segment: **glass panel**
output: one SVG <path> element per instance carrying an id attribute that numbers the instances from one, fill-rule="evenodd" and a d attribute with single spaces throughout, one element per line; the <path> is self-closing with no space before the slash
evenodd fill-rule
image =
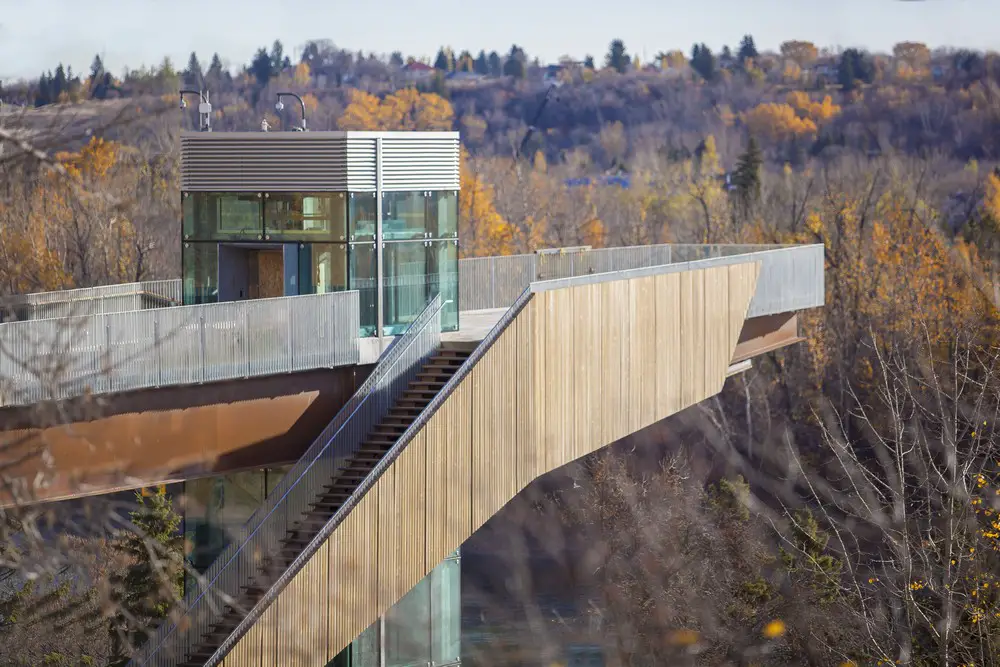
<path id="1" fill-rule="evenodd" d="M 268 496 L 281 481 L 286 473 L 291 469 L 291 464 L 277 468 L 270 468 L 265 470 L 265 483 L 264 487 L 265 495 Z"/>
<path id="2" fill-rule="evenodd" d="M 442 192 L 431 192 L 427 198 L 427 211 L 426 215 L 427 230 L 432 238 L 457 238 L 458 220 L 458 192 Z"/>
<path id="3" fill-rule="evenodd" d="M 417 665 L 423 667 L 430 662 L 430 578 L 426 577 L 386 613 L 384 626 L 385 666 L 390 667 L 406 667 Z"/>
<path id="4" fill-rule="evenodd" d="M 347 246 L 343 244 L 322 244 L 315 243 L 300 245 L 298 250 L 299 254 L 298 262 L 299 278 L 299 294 L 320 294 L 347 290 L 348 281 L 347 262 Z"/>
<path id="5" fill-rule="evenodd" d="M 448 558 L 437 566 L 431 573 L 431 636 L 432 660 L 437 664 L 459 660 L 461 648 L 461 596 L 460 592 L 461 578 L 460 560 L 456 558 Z"/>
<path id="6" fill-rule="evenodd" d="M 186 305 L 218 302 L 218 243 L 184 243 L 182 250 L 183 302 Z"/>
<path id="7" fill-rule="evenodd" d="M 426 197 L 424 192 L 391 192 L 383 194 L 383 237 L 384 241 L 422 239 L 427 237 L 426 216 Z"/>
<path id="8" fill-rule="evenodd" d="M 377 322 L 377 271 L 376 267 L 377 257 L 374 243 L 349 244 L 348 259 L 348 276 L 349 290 L 359 290 L 360 310 L 360 337 L 376 336 Z"/>
<path id="9" fill-rule="evenodd" d="M 292 194 L 270 193 L 265 197 L 264 216 L 264 233 L 272 240 L 293 240 L 346 241 L 347 198 L 344 193 L 326 193 Z"/>
<path id="10" fill-rule="evenodd" d="M 428 276 L 428 242 L 424 241 L 387 243 L 382 253 L 385 266 L 383 278 L 384 290 L 383 294 L 384 302 L 384 335 L 391 336 L 402 334 L 424 307 L 437 289 L 436 277 Z"/>
<path id="11" fill-rule="evenodd" d="M 377 621 L 360 634 L 350 647 L 352 667 L 380 667 L 379 652 L 379 622 Z"/>
<path id="12" fill-rule="evenodd" d="M 233 239 L 258 240 L 262 233 L 261 199 L 257 193 L 185 193 L 183 231 L 185 240 L 224 240 Z"/>
<path id="13" fill-rule="evenodd" d="M 377 210 L 376 203 L 376 193 L 351 193 L 349 201 L 349 229 L 350 241 L 375 240 Z"/>
<path id="14" fill-rule="evenodd" d="M 442 299 L 445 303 L 442 312 L 442 331 L 457 331 L 459 327 L 458 278 L 458 240 L 441 241 L 430 241 L 429 251 L 428 290 L 428 301 L 439 289 Z"/>

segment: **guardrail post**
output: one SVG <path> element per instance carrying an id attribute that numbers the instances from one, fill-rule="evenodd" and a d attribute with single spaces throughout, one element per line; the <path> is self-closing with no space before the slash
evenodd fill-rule
<path id="1" fill-rule="evenodd" d="M 153 312 L 154 353 L 156 366 L 156 387 L 162 386 L 162 349 L 160 332 L 159 309 L 154 309 Z"/>
<path id="2" fill-rule="evenodd" d="M 292 305 L 290 299 L 285 299 L 286 307 L 287 338 L 288 342 L 288 363 L 287 372 L 292 372 L 294 369 L 294 350 L 293 331 L 294 329 L 292 321 Z"/>
<path id="3" fill-rule="evenodd" d="M 102 373 L 105 378 L 106 385 L 105 389 L 109 392 L 112 388 L 112 376 L 114 365 L 112 354 L 111 342 L 112 338 L 111 333 L 111 318 L 103 315 L 105 323 L 104 329 L 105 337 L 105 344 L 103 349 L 105 350 L 109 361 L 106 375 Z M 98 389 L 95 386 L 95 391 Z"/>
<path id="4" fill-rule="evenodd" d="M 251 373 L 251 360 L 252 356 L 250 350 L 250 342 L 251 338 L 249 330 L 249 306 L 245 303 L 241 303 L 240 307 L 243 314 L 242 331 L 241 333 L 245 359 L 245 378 L 249 378 Z"/>
<path id="5" fill-rule="evenodd" d="M 496 265 L 495 258 L 491 257 L 489 260 L 489 269 L 490 285 L 491 289 L 490 294 L 490 308 L 497 308 L 496 293 Z"/>
<path id="6" fill-rule="evenodd" d="M 205 322 L 204 315 L 202 312 L 199 316 L 199 328 L 200 350 L 202 376 L 201 381 L 205 383 L 207 375 L 207 364 L 206 341 Z"/>

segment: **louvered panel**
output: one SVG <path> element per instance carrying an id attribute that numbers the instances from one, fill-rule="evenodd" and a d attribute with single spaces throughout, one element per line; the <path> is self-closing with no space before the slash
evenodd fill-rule
<path id="1" fill-rule="evenodd" d="M 297 133 L 242 133 L 186 133 L 181 138 L 182 188 L 186 191 L 293 191 L 297 192 L 320 191 L 374 191 L 376 182 L 376 151 L 374 138 L 331 132 Z"/>
<path id="2" fill-rule="evenodd" d="M 431 135 L 422 132 L 382 138 L 382 189 L 388 191 L 424 191 L 459 190 L 459 142 L 457 133 L 435 133 Z"/>

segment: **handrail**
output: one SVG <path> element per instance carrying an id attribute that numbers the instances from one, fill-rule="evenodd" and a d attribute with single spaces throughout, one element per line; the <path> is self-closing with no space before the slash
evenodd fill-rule
<path id="1" fill-rule="evenodd" d="M 279 577 L 264 596 L 234 630 L 206 663 L 204 667 L 212 667 L 220 662 L 237 641 L 245 634 L 277 596 L 330 536 L 385 471 L 398 457 L 407 445 L 438 409 L 516 316 L 527 304 L 533 294 L 529 286 L 523 292 L 443 387 L 420 413 L 416 419 L 355 489 L 347 500 L 313 539 Z"/>
<path id="2" fill-rule="evenodd" d="M 184 616 L 188 622 L 180 629 L 181 620 L 161 626 L 139 654 L 130 661 L 129 665 L 148 665 L 166 648 L 190 650 L 218 617 L 217 608 L 210 597 L 220 597 L 224 604 L 238 599 L 241 586 L 260 573 L 259 564 L 262 558 L 275 553 L 287 531 L 307 510 L 309 502 L 315 499 L 320 485 L 333 479 L 338 466 L 349 460 L 370 430 L 379 423 L 440 343 L 440 314 L 445 302 L 437 294 L 415 319 L 405 334 L 392 343 L 367 379 L 266 499 L 240 531 L 239 538 L 233 541 L 198 580 L 198 587 L 186 596 Z"/>

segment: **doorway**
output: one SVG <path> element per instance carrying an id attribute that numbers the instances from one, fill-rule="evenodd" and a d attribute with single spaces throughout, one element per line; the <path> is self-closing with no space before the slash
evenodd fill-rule
<path id="1" fill-rule="evenodd" d="M 285 272 L 283 246 L 277 245 L 220 244 L 218 269 L 219 275 L 219 302 L 280 297 L 285 295 Z"/>

